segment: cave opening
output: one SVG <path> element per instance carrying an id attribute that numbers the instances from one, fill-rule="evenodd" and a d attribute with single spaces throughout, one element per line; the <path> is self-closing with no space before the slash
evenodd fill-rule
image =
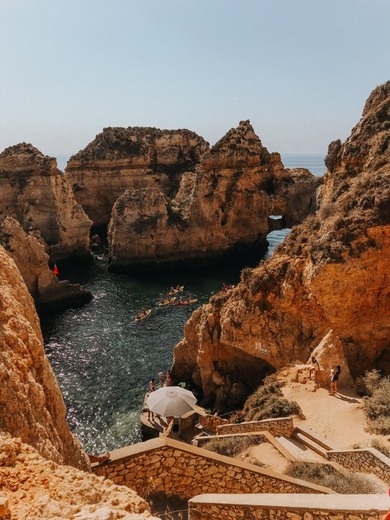
<path id="1" fill-rule="evenodd" d="M 212 385 L 211 391 L 204 396 L 203 403 L 205 406 L 220 414 L 228 413 L 242 408 L 246 400 L 262 383 L 267 376 L 277 371 L 273 366 L 262 358 L 256 357 L 239 349 L 229 348 L 227 352 L 224 348 L 224 358 L 213 360 L 213 380 L 219 380 L 218 384 Z"/>

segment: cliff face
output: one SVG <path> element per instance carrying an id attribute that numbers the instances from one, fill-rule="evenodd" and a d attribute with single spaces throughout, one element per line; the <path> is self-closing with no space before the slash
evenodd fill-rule
<path id="1" fill-rule="evenodd" d="M 45 156 L 30 144 L 23 143 L 5 149 L 0 155 L 0 186 L 2 194 L 0 205 L 0 220 L 7 216 L 15 218 L 23 227 L 25 231 L 38 230 L 52 260 L 56 261 L 72 256 L 89 256 L 89 230 L 91 224 L 80 205 L 76 203 L 71 189 L 64 176 L 56 167 L 56 160 Z"/>
<path id="2" fill-rule="evenodd" d="M 18 222 L 10 217 L 6 217 L 0 227 L 0 243 L 15 262 L 30 293 L 33 297 L 38 311 L 51 312 L 56 312 L 70 306 L 79 305 L 88 302 L 92 299 L 92 294 L 78 284 L 70 284 L 67 280 L 59 281 L 57 277 L 49 268 L 49 257 L 43 244 L 39 241 L 40 235 L 38 231 L 33 232 L 37 237 L 26 233 Z"/>
<path id="3" fill-rule="evenodd" d="M 71 465 L 83 469 L 89 469 L 89 462 L 80 444 L 71 433 L 65 419 L 66 412 L 64 403 L 54 375 L 44 352 L 41 332 L 33 301 L 13 261 L 0 246 L 0 388 L 0 431 L 4 431 L 35 447 L 41 455 L 56 462 Z"/>
<path id="4" fill-rule="evenodd" d="M 207 405 L 233 409 L 258 385 L 264 374 L 295 361 L 306 362 L 313 353 L 326 371 L 333 363 L 343 366 L 341 384 L 351 383 L 351 379 L 374 367 L 390 372 L 390 127 L 390 81 L 374 91 L 367 102 L 361 120 L 345 143 L 335 142 L 330 145 L 326 163 L 328 167 L 321 196 L 321 205 L 317 213 L 292 231 L 270 260 L 253 269 L 246 269 L 242 272 L 241 283 L 227 293 L 216 295 L 205 305 L 194 313 L 185 328 L 185 338 L 175 347 L 173 375 L 178 380 L 192 379 L 203 391 Z"/>
<path id="5" fill-rule="evenodd" d="M 118 520 L 153 520 L 148 504 L 133 491 L 127 487 L 115 485 L 109 480 L 102 480 L 95 476 L 70 467 L 65 467 L 44 459 L 32 447 L 22 443 L 17 439 L 5 435 L 0 432 L 0 510 L 1 518 L 14 518 L 20 520 L 42 519 L 54 520 L 67 520 L 75 518 L 79 520 L 103 519 Z"/>
<path id="6" fill-rule="evenodd" d="M 113 209 L 109 229 L 111 267 L 120 270 L 143 266 L 156 266 L 173 265 L 182 261 L 187 262 L 192 259 L 209 261 L 237 248 L 264 245 L 266 235 L 274 227 L 269 215 L 282 214 L 284 226 L 296 224 L 315 209 L 315 193 L 320 180 L 305 170 L 291 172 L 283 168 L 279 154 L 270 154 L 253 131 L 249 121 L 242 121 L 238 128 L 230 130 L 203 158 L 195 171 L 183 173 L 175 197 L 171 198 L 157 186 L 128 190 L 117 201 Z"/>
<path id="7" fill-rule="evenodd" d="M 94 226 L 108 225 L 114 203 L 126 190 L 158 186 L 164 195 L 173 196 L 177 191 L 183 171 L 193 171 L 208 148 L 208 143 L 195 133 L 187 130 L 161 130 L 154 128 L 128 127 L 130 128 L 106 128 L 86 148 L 70 158 L 66 170 L 66 177 L 72 186 L 76 199 L 92 220 Z"/>

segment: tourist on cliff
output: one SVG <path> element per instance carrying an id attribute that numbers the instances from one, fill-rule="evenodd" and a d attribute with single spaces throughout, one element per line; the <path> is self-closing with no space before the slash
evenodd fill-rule
<path id="1" fill-rule="evenodd" d="M 311 357 L 310 371 L 309 369 L 310 379 L 318 384 L 318 377 L 320 369 L 319 363 L 318 362 L 314 356 Z"/>
<path id="2" fill-rule="evenodd" d="M 341 368 L 338 364 L 337 366 L 333 366 L 331 367 L 330 376 L 330 395 L 334 395 L 338 392 L 337 388 L 337 384 L 341 370 Z"/>

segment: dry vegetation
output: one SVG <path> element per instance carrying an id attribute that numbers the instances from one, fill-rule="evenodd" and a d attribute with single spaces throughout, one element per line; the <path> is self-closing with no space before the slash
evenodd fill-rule
<path id="1" fill-rule="evenodd" d="M 258 436 L 231 436 L 229 437 L 215 438 L 205 443 L 202 447 L 211 451 L 218 453 L 222 455 L 233 457 L 237 457 L 241 453 L 251 447 L 259 444 L 259 440 Z"/>
<path id="2" fill-rule="evenodd" d="M 367 477 L 349 472 L 341 472 L 337 470 L 332 466 L 328 464 L 313 463 L 305 462 L 291 462 L 286 470 L 286 474 L 292 477 L 314 483 L 323 486 L 328 487 L 341 494 L 373 494 L 377 492 L 376 488 Z"/>
<path id="3" fill-rule="evenodd" d="M 368 428 L 369 432 L 385 435 L 390 435 L 390 377 L 383 377 L 378 370 L 373 370 L 368 372 L 361 378 L 357 381 L 359 393 L 365 396 L 363 404 L 363 409 L 366 416 Z"/>
<path id="4" fill-rule="evenodd" d="M 248 398 L 242 410 L 235 413 L 231 418 L 231 422 L 238 423 L 249 421 L 257 421 L 267 419 L 285 417 L 292 415 L 303 415 L 298 403 L 289 401 L 282 396 L 281 385 L 273 374 L 265 378 L 262 385 Z"/>

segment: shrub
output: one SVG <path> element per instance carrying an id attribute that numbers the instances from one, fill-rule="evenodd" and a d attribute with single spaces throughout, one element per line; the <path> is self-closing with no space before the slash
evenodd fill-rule
<path id="1" fill-rule="evenodd" d="M 390 434 L 390 378 L 388 377 L 377 379 L 377 374 L 372 374 L 369 376 L 370 372 L 365 378 L 371 377 L 373 381 L 375 378 L 375 385 L 368 387 L 370 394 L 363 402 L 363 410 L 367 419 L 369 431 L 384 435 Z"/>
<path id="2" fill-rule="evenodd" d="M 380 382 L 382 378 L 381 373 L 377 370 L 373 369 L 373 370 L 366 372 L 364 376 L 356 378 L 356 383 L 358 394 L 364 396 L 372 396 L 373 392 Z"/>
<path id="3" fill-rule="evenodd" d="M 376 488 L 365 476 L 354 473 L 346 472 L 342 473 L 336 470 L 332 465 L 326 464 L 303 462 L 291 462 L 286 469 L 286 474 L 292 477 L 308 481 L 318 485 L 328 487 L 341 494 L 373 494 L 377 492 Z"/>
<path id="4" fill-rule="evenodd" d="M 280 388 L 281 385 L 273 374 L 265 378 L 262 385 L 248 398 L 242 410 L 231 417 L 231 422 L 236 423 L 251 421 L 257 421 L 267 419 L 285 417 L 292 415 L 302 415 L 299 405 L 295 402 L 289 401 L 284 398 Z"/>
<path id="5" fill-rule="evenodd" d="M 379 451 L 384 455 L 390 458 L 390 447 L 388 447 L 386 446 L 377 439 L 373 439 L 371 443 L 373 448 L 377 449 Z"/>
<path id="6" fill-rule="evenodd" d="M 226 456 L 235 457 L 240 453 L 251 447 L 259 444 L 259 440 L 257 436 L 234 436 L 230 437 L 224 438 L 219 439 L 215 438 L 205 443 L 202 447 L 209 450 Z"/>

